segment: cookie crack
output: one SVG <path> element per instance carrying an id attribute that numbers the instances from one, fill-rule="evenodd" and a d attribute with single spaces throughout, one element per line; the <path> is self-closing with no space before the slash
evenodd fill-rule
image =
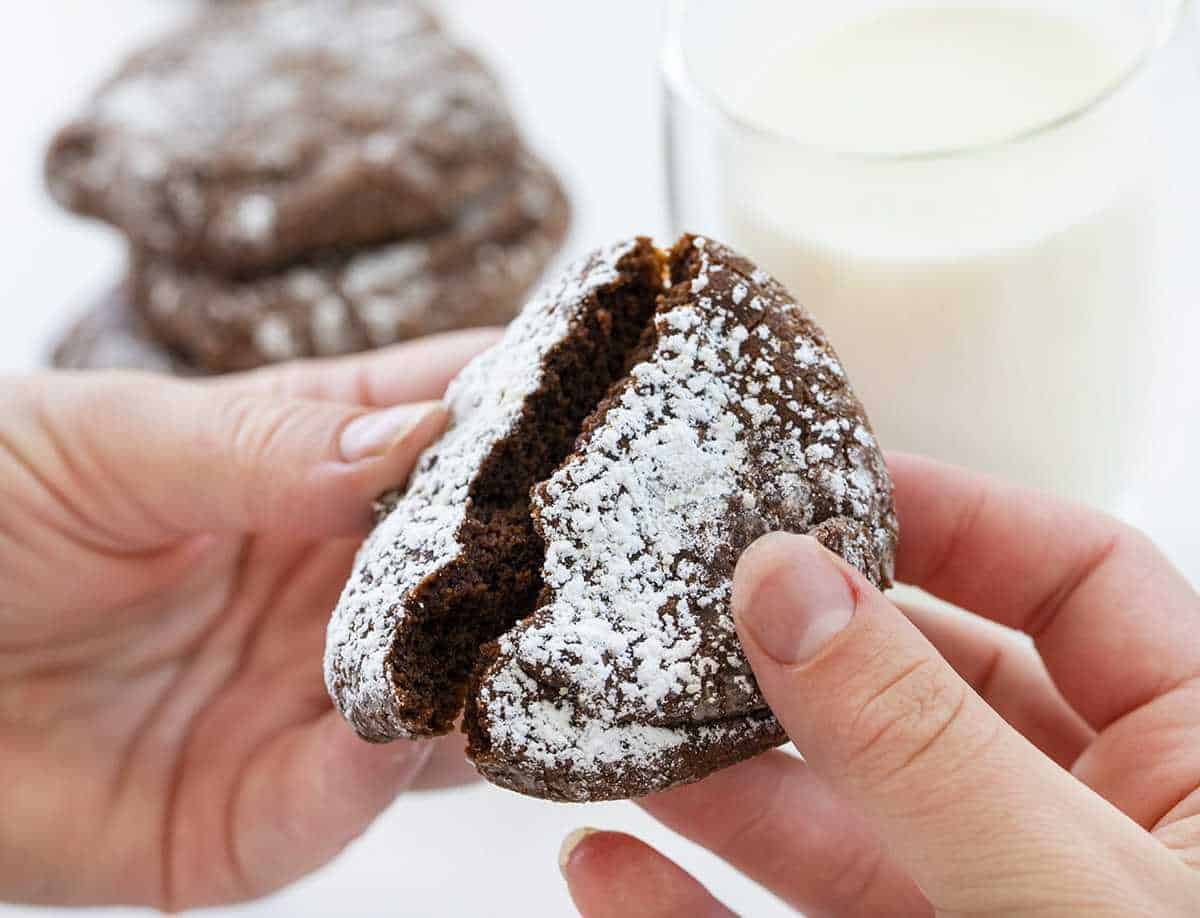
<path id="1" fill-rule="evenodd" d="M 443 565 L 408 594 L 405 626 L 396 630 L 387 665 L 404 730 L 415 735 L 436 735 L 452 731 L 468 697 L 472 675 L 488 655 L 486 648 L 516 624 L 534 614 L 543 592 L 541 574 L 546 550 L 532 518 L 531 493 L 536 486 L 550 477 L 573 449 L 614 388 L 620 385 L 653 335 L 654 318 L 667 280 L 665 256 L 643 238 L 618 264 L 617 280 L 594 292 L 573 321 L 565 338 L 544 356 L 540 386 L 527 398 L 513 427 L 487 454 L 470 484 L 465 517 L 456 534 L 461 548 L 453 562 Z"/>

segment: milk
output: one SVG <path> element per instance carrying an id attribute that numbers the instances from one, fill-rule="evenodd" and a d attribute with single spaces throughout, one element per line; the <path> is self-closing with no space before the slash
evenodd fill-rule
<path id="1" fill-rule="evenodd" d="M 1116 496 L 1136 459 L 1148 361 L 1145 354 L 1151 227 L 1145 150 L 1150 141 L 1135 91 L 1112 92 L 1137 60 L 1136 34 L 1116 21 L 1080 21 L 1038 6 L 962 6 L 887 8 L 798 33 L 764 53 L 724 60 L 719 97 L 745 126 L 723 140 L 720 169 L 724 235 L 780 278 L 827 329 L 886 447 L 924 453 L 1031 485 L 1104 504 Z M 1052 128 L 1054 122 L 1099 98 L 1088 113 Z"/>

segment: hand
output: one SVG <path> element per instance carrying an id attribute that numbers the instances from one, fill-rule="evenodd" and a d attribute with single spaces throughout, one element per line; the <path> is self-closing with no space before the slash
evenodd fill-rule
<path id="1" fill-rule="evenodd" d="M 908 619 L 857 573 L 806 537 L 770 534 L 746 552 L 736 572 L 733 602 L 737 627 L 762 691 L 806 761 L 776 751 L 644 802 L 647 809 L 673 829 L 708 848 L 808 915 L 1200 915 L 1200 598 L 1142 534 L 1066 502 L 1001 486 L 916 457 L 891 457 L 901 528 L 898 578 L 1032 637 L 1033 644 L 980 618 L 914 610 Z M 583 915 L 720 916 L 729 912 L 688 874 L 637 840 L 611 832 L 570 839 L 563 869 Z"/>
<path id="2" fill-rule="evenodd" d="M 217 381 L 189 382 L 122 374 L 43 375 L 0 382 L 0 899 L 57 904 L 133 903 L 171 909 L 230 902 L 268 893 L 326 862 L 366 826 L 420 770 L 432 744 L 368 745 L 354 736 L 327 700 L 320 669 L 325 629 L 378 494 L 405 481 L 417 456 L 445 423 L 436 403 L 400 404 L 439 398 L 449 378 L 493 336 L 478 332 L 445 336 L 363 357 L 295 365 Z"/>

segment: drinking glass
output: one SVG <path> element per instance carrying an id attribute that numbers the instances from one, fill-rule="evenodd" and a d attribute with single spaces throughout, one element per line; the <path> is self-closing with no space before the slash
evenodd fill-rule
<path id="1" fill-rule="evenodd" d="M 778 277 L 828 332 L 884 446 L 925 454 L 1097 504 L 1111 504 L 1138 465 L 1156 316 L 1154 168 L 1148 155 L 1157 129 L 1146 95 L 1160 50 L 1187 11 L 1188 0 L 1090 0 L 903 2 L 800 0 L 680 0 L 672 5 L 662 63 L 670 216 L 675 230 L 709 234 L 738 249 Z M 947 54 L 955 77 L 924 68 L 929 58 Z M 943 114 L 922 112 L 924 98 L 939 98 Z"/>

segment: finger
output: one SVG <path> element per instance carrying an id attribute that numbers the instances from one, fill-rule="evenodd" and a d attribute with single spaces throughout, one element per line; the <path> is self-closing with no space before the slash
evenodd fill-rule
<path id="1" fill-rule="evenodd" d="M 1195 814 L 1186 807 L 1187 800 L 1200 801 L 1200 681 L 1190 680 L 1120 719 L 1103 732 L 1074 765 L 1073 773 L 1147 829 L 1166 826 Z M 1200 843 L 1200 820 L 1191 828 Z"/>
<path id="2" fill-rule="evenodd" d="M 113 375 L 98 379 L 56 377 L 40 391 L 40 426 L 28 433 L 31 466 L 46 480 L 74 516 L 122 547 L 151 548 L 182 536 L 207 532 L 277 532 L 303 539 L 365 532 L 371 521 L 371 503 L 381 492 L 404 483 L 421 452 L 445 425 L 446 411 L 437 403 L 399 405 L 374 411 L 357 405 L 256 395 L 176 381 L 157 381 L 151 386 L 141 377 Z"/>
<path id="3" fill-rule="evenodd" d="M 433 749 L 428 763 L 411 787 L 411 791 L 429 791 L 444 790 L 479 783 L 479 774 L 466 756 L 466 736 L 461 733 L 453 733 L 429 742 Z"/>
<path id="4" fill-rule="evenodd" d="M 707 891 L 696 879 L 649 846 L 627 834 L 583 829 L 565 839 L 560 855 L 560 866 L 573 900 L 583 918 L 626 918 L 633 915 L 650 918 L 732 918 L 733 914 Z"/>
<path id="5" fill-rule="evenodd" d="M 1036 750 L 979 698 L 909 621 L 854 569 L 807 537 L 777 534 L 762 538 L 743 555 L 735 575 L 733 603 L 738 632 L 765 698 L 816 774 L 865 817 L 889 851 L 939 910 L 1029 911 L 1064 902 L 1093 902 L 1098 890 L 1122 902 L 1129 889 L 1145 889 L 1144 881 L 1177 883 L 1144 832 Z"/>
<path id="6" fill-rule="evenodd" d="M 1069 768 L 1095 737 L 1095 733 L 1065 701 L 1053 683 L 1041 659 L 1027 640 L 1011 630 L 965 612 L 936 610 L 919 604 L 901 603 L 901 609 L 974 691 L 1010 724 L 1059 765 Z"/>
<path id="7" fill-rule="evenodd" d="M 957 602 L 974 606 L 1002 621 L 1033 632 L 1053 678 L 1067 700 L 1103 731 L 1074 764 L 1074 774 L 1145 827 L 1155 826 L 1200 783 L 1200 762 L 1192 738 L 1200 722 L 1196 700 L 1200 654 L 1194 635 L 1200 604 L 1191 588 L 1142 536 L 1115 522 L 1069 505 L 988 484 L 952 469 L 912 457 L 891 457 L 897 480 L 897 500 L 907 536 L 900 557 L 900 573 Z"/>
<path id="8" fill-rule="evenodd" d="M 773 751 L 712 775 L 702 782 L 681 787 L 638 801 L 649 813 L 675 831 L 712 852 L 808 916 L 918 916 L 931 913 L 928 901 L 886 851 L 863 818 L 838 798 L 802 761 L 785 753 Z"/>
<path id="9" fill-rule="evenodd" d="M 1169 812 L 1153 830 L 1154 836 L 1192 870 L 1195 875 L 1200 875 L 1200 788 Z"/>
<path id="10" fill-rule="evenodd" d="M 1186 680 L 1200 676 L 1200 600 L 1189 584 L 1142 534 L 1110 518 L 1065 501 L 1008 486 L 921 458 L 894 453 L 888 459 L 896 485 L 896 504 L 903 534 L 897 561 L 897 576 L 953 603 L 1033 636 L 1051 675 L 1066 700 L 1097 730 Z"/>
<path id="11" fill-rule="evenodd" d="M 481 328 L 436 335 L 366 353 L 337 358 L 293 362 L 211 380 L 208 385 L 219 388 L 235 388 L 246 393 L 339 401 L 376 407 L 442 398 L 448 384 L 468 362 L 499 339 L 501 330 Z"/>
<path id="12" fill-rule="evenodd" d="M 232 853 L 246 888 L 238 898 L 259 896 L 287 885 L 326 863 L 369 827 L 376 817 L 414 780 L 426 762 L 431 744 L 401 741 L 384 746 L 361 742 L 334 711 L 328 711 L 312 724 L 283 735 L 256 758 L 235 794 L 231 829 Z"/>

